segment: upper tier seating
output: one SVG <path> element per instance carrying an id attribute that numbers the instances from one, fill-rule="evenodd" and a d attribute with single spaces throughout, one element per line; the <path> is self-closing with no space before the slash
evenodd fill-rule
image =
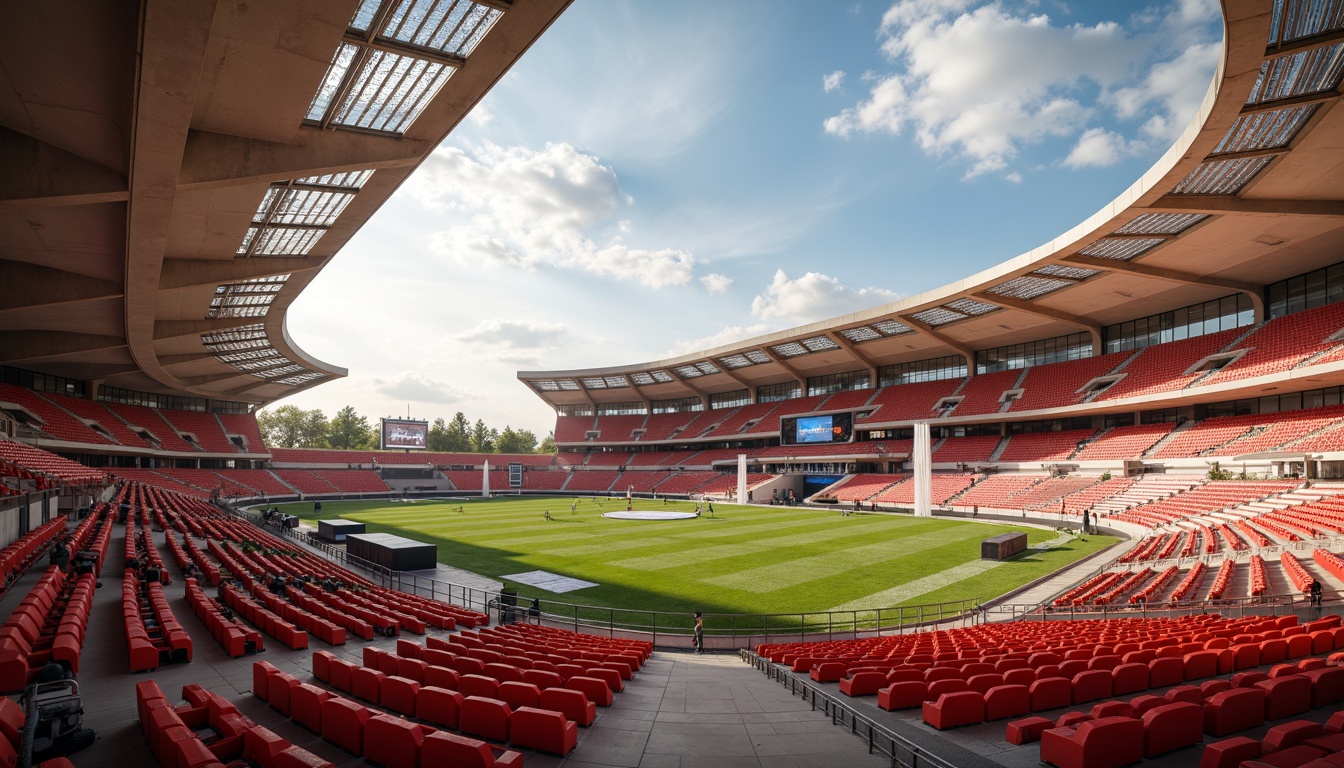
<path id="1" fill-rule="evenodd" d="M 157 410 L 144 406 L 107 402 L 106 405 L 130 425 L 145 430 L 161 444 L 162 450 L 185 453 L 199 453 L 198 449 L 181 438 L 171 424 L 165 420 Z"/>
<path id="2" fill-rule="evenodd" d="M 555 436 L 555 443 L 580 443 L 586 441 L 586 433 L 594 429 L 595 420 L 593 416 L 562 416 L 557 417 Z"/>
<path id="3" fill-rule="evenodd" d="M 1094 378 L 1107 374 L 1135 353 L 1127 351 L 1071 361 L 1030 367 L 1021 386 L 1023 394 L 1011 404 L 1008 410 L 1014 412 L 1060 407 L 1077 404 L 1085 396 L 1077 391 Z"/>
<path id="4" fill-rule="evenodd" d="M 1344 424 L 1342 424 L 1325 430 L 1318 434 L 1295 441 L 1283 447 L 1288 450 L 1311 452 L 1344 451 Z"/>
<path id="5" fill-rule="evenodd" d="M 956 463 L 969 462 L 988 462 L 1001 440 L 1000 435 L 980 435 L 978 436 L 956 437 L 945 438 L 932 452 L 932 462 Z"/>
<path id="6" fill-rule="evenodd" d="M 861 421 L 865 424 L 881 423 L 932 418 L 934 405 L 940 400 L 951 395 L 961 383 L 962 379 L 951 379 L 890 386 L 884 387 L 874 396 L 870 403 L 879 407 L 866 419 Z"/>
<path id="7" fill-rule="evenodd" d="M 622 467 L 630 463 L 633 459 L 633 454 L 625 451 L 594 451 L 589 453 L 583 464 L 589 467 Z"/>
<path id="8" fill-rule="evenodd" d="M 816 410 L 830 412 L 858 408 L 867 404 L 877 391 L 868 387 L 863 389 L 842 391 L 834 393 L 827 399 Z"/>
<path id="9" fill-rule="evenodd" d="M 1029 462 L 1067 459 L 1076 450 L 1078 445 L 1093 434 L 1093 430 L 1068 430 L 1056 432 L 1025 433 L 1012 435 L 998 460 L 1004 462 Z"/>
<path id="10" fill-rule="evenodd" d="M 184 485 L 189 485 L 207 491 L 213 491 L 218 489 L 223 496 L 250 496 L 254 493 L 253 489 L 247 486 L 237 484 L 218 474 L 209 470 L 163 468 L 155 471 L 159 474 L 170 478 Z"/>
<path id="11" fill-rule="evenodd" d="M 214 472 L 235 484 L 247 487 L 272 496 L 292 495 L 295 491 L 283 483 L 269 471 L 256 469 L 221 469 Z"/>
<path id="12" fill-rule="evenodd" d="M 1218 351 L 1244 333 L 1246 329 L 1230 329 L 1215 333 L 1146 347 L 1123 368 L 1124 377 L 1097 397 L 1098 401 L 1173 391 L 1187 386 L 1201 374 L 1185 374 L 1187 369 L 1206 356 Z"/>
<path id="13" fill-rule="evenodd" d="M 672 452 L 660 451 L 643 451 L 633 453 L 629 458 L 628 466 L 637 467 L 648 467 L 657 466 L 661 464 L 672 456 Z"/>
<path id="14" fill-rule="evenodd" d="M 633 434 L 634 430 L 643 428 L 648 416 L 642 415 L 620 415 L 598 416 L 594 429 L 600 432 L 597 442 L 629 442 L 636 439 Z"/>
<path id="15" fill-rule="evenodd" d="M 1335 303 L 1270 320 L 1234 348 L 1251 350 L 1200 383 L 1215 384 L 1285 371 L 1292 368 L 1310 356 L 1329 350 L 1340 343 L 1328 339 L 1344 326 L 1344 303 Z"/>
<path id="16" fill-rule="evenodd" d="M 1022 374 L 1020 370 L 1013 369 L 978 375 L 970 378 L 958 393 L 963 398 L 950 413 L 952 417 L 998 413 L 1003 405 L 1001 400 L 1003 393 L 1013 387 Z"/>
<path id="17" fill-rule="evenodd" d="M 1156 443 L 1172 431 L 1176 426 L 1174 422 L 1121 426 L 1104 432 L 1087 443 L 1073 458 L 1077 461 L 1135 459 L 1141 456 Z"/>
<path id="18" fill-rule="evenodd" d="M 113 412 L 101 402 L 49 393 L 44 393 L 42 396 L 75 415 L 82 420 L 93 421 L 110 433 L 114 440 L 125 446 L 144 449 L 153 447 L 149 443 L 132 430 Z"/>
<path id="19" fill-rule="evenodd" d="M 666 440 L 680 434 L 690 422 L 700 415 L 700 412 L 682 412 L 678 413 L 655 413 L 648 416 L 645 426 L 645 434 L 639 439 L 643 442 Z"/>
<path id="20" fill-rule="evenodd" d="M 42 430 L 53 439 L 70 442 L 101 445 L 115 444 L 113 441 L 105 438 L 63 409 L 34 391 L 13 385 L 0 383 L 0 409 L 5 402 L 12 402 L 41 419 L 42 423 L 29 425 Z"/>
<path id="21" fill-rule="evenodd" d="M 226 437 L 222 425 L 213 413 L 163 409 L 158 412 L 180 433 L 189 433 L 194 435 L 197 443 L 202 450 L 213 453 L 238 453 L 238 448 Z"/>
<path id="22" fill-rule="evenodd" d="M 682 432 L 678 435 L 678 439 L 691 440 L 708 433 L 714 428 L 737 412 L 738 408 L 721 408 L 706 410 L 698 413 L 690 422 L 686 424 Z"/>
<path id="23" fill-rule="evenodd" d="M 776 402 L 751 404 L 741 407 L 713 430 L 705 437 L 728 437 L 737 435 L 745 431 L 747 425 L 755 420 L 760 420 L 770 415 L 782 403 Z"/>
<path id="24" fill-rule="evenodd" d="M 181 483 L 166 475 L 153 470 L 117 467 L 110 470 L 114 476 L 161 488 L 169 489 L 176 493 L 202 499 L 210 497 L 210 491 L 196 486 Z"/>
<path id="25" fill-rule="evenodd" d="M 217 414 L 227 435 L 238 435 L 244 439 L 245 452 L 259 454 L 267 452 L 254 412 L 246 414 Z"/>

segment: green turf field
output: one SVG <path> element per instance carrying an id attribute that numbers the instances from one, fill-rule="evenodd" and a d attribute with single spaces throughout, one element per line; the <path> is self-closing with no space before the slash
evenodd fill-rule
<path id="1" fill-rule="evenodd" d="M 1012 530 L 998 525 L 880 514 L 841 516 L 835 511 L 798 508 L 715 505 L 715 517 L 676 521 L 625 521 L 602 518 L 602 512 L 624 509 L 625 499 L 582 499 L 571 513 L 572 498 L 506 498 L 460 502 L 323 502 L 322 518 L 340 517 L 365 522 L 370 532 L 388 532 L 437 544 L 440 562 L 491 577 L 541 570 L 598 583 L 593 587 L 557 595 L 516 583 L 522 596 L 589 605 L 674 612 L 773 613 L 881 608 L 967 599 L 987 600 L 1092 553 L 1115 540 L 1104 536 L 1070 539 L 990 568 L 979 560 L 980 540 Z M 694 509 L 693 503 L 636 500 L 635 509 Z M 280 505 L 282 511 L 309 519 L 316 518 L 311 502 Z M 1032 545 L 1058 539 L 1056 531 L 1024 528 Z M 548 509 L 556 520 L 543 519 Z"/>

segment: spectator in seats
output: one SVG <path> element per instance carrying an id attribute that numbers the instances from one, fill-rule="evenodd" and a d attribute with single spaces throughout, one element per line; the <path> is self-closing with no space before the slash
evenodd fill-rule
<path id="1" fill-rule="evenodd" d="M 529 616 L 535 623 L 539 623 L 539 619 L 541 612 L 541 608 L 539 598 L 534 597 L 531 602 L 528 610 Z"/>
<path id="2" fill-rule="evenodd" d="M 695 620 L 693 642 L 696 654 L 703 654 L 703 645 L 704 641 L 703 634 L 703 617 L 702 612 L 696 611 L 694 615 Z"/>
<path id="3" fill-rule="evenodd" d="M 277 596 L 285 594 L 285 581 L 283 575 L 277 574 L 271 579 L 270 586 L 270 591 Z"/>
<path id="4" fill-rule="evenodd" d="M 1319 607 L 1322 606 L 1323 590 L 1323 584 L 1317 579 L 1313 578 L 1309 588 L 1310 599 L 1309 604 Z"/>
<path id="5" fill-rule="evenodd" d="M 1084 509 L 1082 515 L 1082 531 L 1084 535 L 1090 533 L 1090 523 L 1091 521 L 1089 509 Z"/>
<path id="6" fill-rule="evenodd" d="M 185 579 L 197 578 L 198 574 L 198 569 L 194 562 L 189 562 L 183 567 L 183 574 Z"/>
<path id="7" fill-rule="evenodd" d="M 147 599 L 149 595 L 148 587 L 152 583 L 161 583 L 162 577 L 162 573 L 160 569 L 157 565 L 150 563 L 144 568 L 143 594 Z"/>
<path id="8" fill-rule="evenodd" d="M 50 559 L 51 564 L 57 566 L 63 574 L 69 572 L 70 553 L 68 548 L 66 539 L 62 538 L 54 546 L 51 552 Z"/>

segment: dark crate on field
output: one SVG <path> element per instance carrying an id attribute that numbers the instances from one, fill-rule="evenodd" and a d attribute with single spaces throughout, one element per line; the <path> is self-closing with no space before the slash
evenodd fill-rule
<path id="1" fill-rule="evenodd" d="M 364 559 L 392 570 L 407 571 L 434 569 L 437 565 L 437 546 L 386 533 L 361 533 L 346 535 L 346 547 L 348 554 Z"/>
<path id="2" fill-rule="evenodd" d="M 318 536 L 326 541 L 341 542 L 346 540 L 347 535 L 365 533 L 366 529 L 365 523 L 337 518 L 338 519 L 318 520 Z"/>
<path id="3" fill-rule="evenodd" d="M 1027 534 L 1023 532 L 1017 532 L 1003 534 L 983 540 L 981 544 L 981 559 L 996 560 L 1004 560 L 1023 551 L 1027 548 Z"/>

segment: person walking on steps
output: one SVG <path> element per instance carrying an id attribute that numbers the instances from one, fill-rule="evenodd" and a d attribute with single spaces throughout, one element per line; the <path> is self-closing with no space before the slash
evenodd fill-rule
<path id="1" fill-rule="evenodd" d="M 703 654 L 704 648 L 703 625 L 703 617 L 702 612 L 696 611 L 694 615 L 695 620 L 694 627 L 694 634 L 693 641 L 696 654 Z"/>
<path id="2" fill-rule="evenodd" d="M 1310 592 L 1310 604 L 1318 607 L 1322 606 L 1323 590 L 1323 584 L 1317 579 L 1314 578 L 1309 588 Z"/>

